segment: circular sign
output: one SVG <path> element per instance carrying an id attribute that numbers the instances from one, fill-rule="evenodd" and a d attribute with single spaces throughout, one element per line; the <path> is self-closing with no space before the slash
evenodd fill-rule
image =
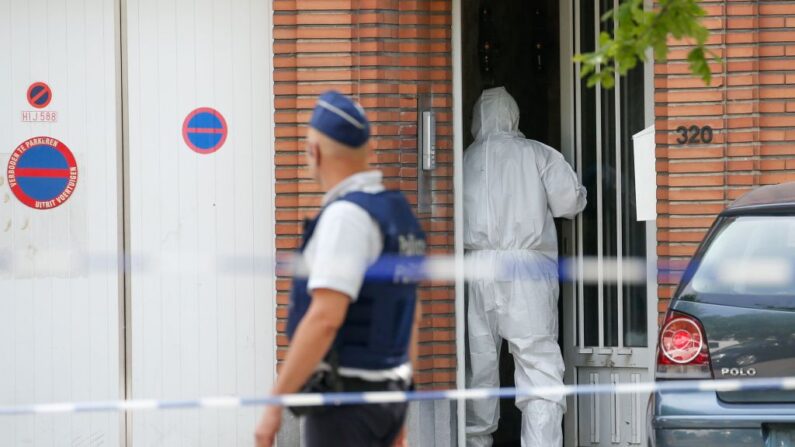
<path id="1" fill-rule="evenodd" d="M 54 208 L 66 202 L 73 193 L 78 179 L 78 171 L 75 158 L 67 146 L 53 137 L 39 136 L 25 141 L 16 148 L 9 159 L 7 170 L 7 177 L 10 188 L 14 194 L 23 204 L 36 209 L 49 209 Z"/>
<path id="2" fill-rule="evenodd" d="M 201 154 L 209 154 L 214 152 L 221 148 L 227 138 L 228 130 L 226 121 L 222 115 L 217 110 L 207 107 L 202 107 L 195 110 L 188 114 L 183 123 L 182 133 L 185 143 L 194 151 Z"/>
<path id="3" fill-rule="evenodd" d="M 50 87 L 45 82 L 36 82 L 31 84 L 27 92 L 27 100 L 31 106 L 39 109 L 44 108 L 49 104 L 52 98 L 52 92 Z"/>

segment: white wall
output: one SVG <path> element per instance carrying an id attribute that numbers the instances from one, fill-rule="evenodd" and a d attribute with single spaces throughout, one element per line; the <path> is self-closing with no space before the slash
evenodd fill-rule
<path id="1" fill-rule="evenodd" d="M 185 398 L 221 394 L 250 395 L 266 393 L 274 375 L 274 314 L 272 273 L 265 271 L 253 272 L 255 257 L 273 257 L 272 133 L 270 71 L 269 2 L 254 0 L 126 0 L 123 17 L 128 51 L 125 58 L 129 162 L 129 244 L 134 261 L 140 255 L 153 262 L 133 263 L 130 285 L 130 391 L 133 398 Z M 250 445 L 260 409 L 180 411 L 133 414 L 130 435 L 134 444 L 147 446 Z M 182 122 L 190 111 L 199 107 L 213 107 L 225 116 L 230 132 L 223 147 L 213 154 L 196 154 L 182 140 Z"/>
<path id="2" fill-rule="evenodd" d="M 63 0 L 0 0 L 0 255 L 11 261 L 0 265 L 0 404 L 85 400 L 114 399 L 122 396 L 120 341 L 120 273 L 114 259 L 120 248 L 120 204 L 118 191 L 121 150 L 116 97 L 118 92 L 117 49 L 118 8 L 113 0 L 86 0 L 78 2 Z M 55 137 L 70 147 L 78 163 L 79 177 L 74 193 L 66 203 L 49 210 L 35 210 L 20 203 L 8 187 L 6 168 L 11 151 L 24 140 L 41 135 Z M 0 418 L 0 445 L 118 445 L 121 438 L 121 416 L 110 413 Z M 58 112 L 58 123 L 21 123 L 21 111 L 34 110 L 26 101 L 27 87 L 35 81 L 44 81 L 54 89 L 53 99 L 45 110 Z M 80 261 L 90 253 L 98 254 L 92 269 Z"/>

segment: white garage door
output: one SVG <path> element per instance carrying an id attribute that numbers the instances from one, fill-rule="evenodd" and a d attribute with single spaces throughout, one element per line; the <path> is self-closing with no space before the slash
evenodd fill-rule
<path id="1" fill-rule="evenodd" d="M 119 163 L 121 156 L 117 107 L 117 13 L 113 2 L 94 0 L 81 2 L 0 0 L 0 166 L 0 389 L 0 404 L 122 398 L 120 318 L 120 269 L 111 261 L 120 251 Z M 122 435 L 120 414 L 98 414 L 16 417 L 0 417 L 0 445 L 118 445 Z M 91 267 L 80 261 L 95 252 L 109 261 Z M 72 154 L 77 172 L 76 184 L 69 188 L 71 163 L 63 153 Z M 74 192 L 55 206 L 68 189 Z"/>
<path id="2" fill-rule="evenodd" d="M 196 1 L 114 0 L 0 0 L 0 205 L 0 405 L 135 398 L 189 398 L 219 394 L 250 395 L 266 392 L 274 374 L 274 305 L 272 276 L 257 262 L 273 257 L 273 177 L 269 3 L 253 0 Z M 143 413 L 127 416 L 112 413 L 0 417 L 0 445 L 250 445 L 257 409 Z"/>
<path id="3" fill-rule="evenodd" d="M 129 246 L 134 257 L 137 253 L 159 260 L 157 270 L 148 261 L 134 266 L 130 285 L 131 391 L 134 398 L 253 394 L 266 392 L 273 373 L 273 304 L 269 298 L 274 287 L 269 275 L 254 271 L 256 256 L 272 256 L 272 162 L 269 117 L 270 94 L 269 75 L 268 4 L 258 0 L 195 0 L 185 1 L 127 0 L 126 39 L 129 50 L 126 60 L 129 157 Z M 192 411 L 134 414 L 131 436 L 135 445 L 250 445 L 257 409 L 240 410 Z"/>

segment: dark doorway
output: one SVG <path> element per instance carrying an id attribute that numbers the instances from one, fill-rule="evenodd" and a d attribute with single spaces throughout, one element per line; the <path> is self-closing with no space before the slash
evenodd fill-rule
<path id="1" fill-rule="evenodd" d="M 470 131 L 473 107 L 483 89 L 502 86 L 514 97 L 520 107 L 520 130 L 528 138 L 540 141 L 558 149 L 561 140 L 560 101 L 559 18 L 559 2 L 555 0 L 462 0 L 462 74 L 464 142 L 466 148 L 474 141 Z M 500 421 L 498 430 L 494 435 L 494 446 L 520 446 L 521 414 L 511 398 L 500 401 Z M 514 387 L 514 362 L 504 342 L 499 363 L 501 387 Z"/>
<path id="2" fill-rule="evenodd" d="M 520 129 L 528 138 L 535 139 L 556 148 L 560 147 L 560 72 L 559 49 L 559 2 L 554 0 L 462 0 L 462 73 L 464 140 L 466 148 L 473 140 L 470 130 L 473 105 L 484 88 L 504 86 L 516 100 L 521 112 Z M 491 49 L 483 48 L 488 43 Z"/>

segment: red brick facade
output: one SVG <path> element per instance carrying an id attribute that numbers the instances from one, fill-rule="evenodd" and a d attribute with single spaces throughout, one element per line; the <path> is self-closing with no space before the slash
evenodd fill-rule
<path id="1" fill-rule="evenodd" d="M 276 141 L 276 188 L 277 250 L 296 249 L 302 219 L 316 212 L 321 193 L 303 171 L 302 139 L 315 95 L 333 87 L 360 99 L 374 124 L 373 163 L 384 171 L 388 187 L 399 188 L 416 204 L 417 176 L 416 135 L 416 94 L 431 93 L 439 121 L 439 167 L 434 174 L 433 213 L 421 215 L 434 253 L 452 253 L 453 247 L 451 1 L 345 0 L 274 0 L 274 61 Z M 795 180 L 795 1 L 703 0 L 708 16 L 704 22 L 712 32 L 708 46 L 726 63 L 713 65 L 714 80 L 709 87 L 690 75 L 686 61 L 687 47 L 674 41 L 668 62 L 655 64 L 654 76 L 657 141 L 658 228 L 658 311 L 664 312 L 684 267 L 717 213 L 736 197 L 755 186 Z M 422 289 L 422 358 L 417 382 L 426 387 L 450 387 L 455 381 L 454 294 L 451 287 L 441 284 Z M 713 128 L 712 140 L 680 143 L 679 127 Z M 278 280 L 278 330 L 283 331 L 288 280 Z M 279 359 L 283 358 L 286 339 L 279 336 Z"/>
<path id="2" fill-rule="evenodd" d="M 664 312 L 686 263 L 717 214 L 732 200 L 755 186 L 795 180 L 795 42 L 795 1 L 767 1 L 704 0 L 703 5 L 708 13 L 705 23 L 712 32 L 709 42 L 711 50 L 724 59 L 724 64 L 713 64 L 714 80 L 709 87 L 688 74 L 685 49 L 675 43 L 668 62 L 655 66 L 655 109 L 657 136 L 658 229 L 659 283 L 659 311 Z M 678 126 L 712 126 L 715 138 L 710 143 L 679 144 Z M 670 268 L 675 274 L 665 274 Z"/>
<path id="3" fill-rule="evenodd" d="M 416 131 L 418 93 L 430 93 L 438 122 L 438 168 L 433 172 L 433 212 L 420 215 L 433 253 L 453 253 L 452 134 L 451 2 L 447 1 L 349 0 L 274 0 L 274 64 L 277 251 L 293 250 L 297 247 L 302 219 L 315 213 L 322 195 L 303 169 L 303 137 L 316 95 L 331 88 L 356 97 L 367 110 L 373 125 L 373 164 L 384 172 L 387 187 L 401 189 L 416 204 L 417 192 L 417 154 Z M 416 380 L 420 386 L 446 388 L 455 386 L 455 322 L 453 289 L 445 283 L 422 288 L 421 359 Z M 281 277 L 278 281 L 278 333 L 283 334 L 289 281 Z M 286 337 L 278 335 L 278 358 L 283 360 Z"/>

